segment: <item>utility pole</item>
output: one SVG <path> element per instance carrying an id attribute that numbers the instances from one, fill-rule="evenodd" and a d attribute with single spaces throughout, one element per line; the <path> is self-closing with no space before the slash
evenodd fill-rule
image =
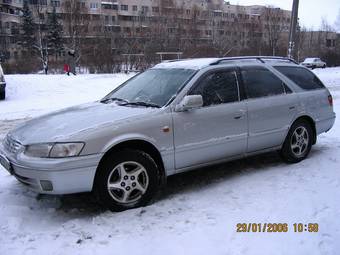
<path id="1" fill-rule="evenodd" d="M 290 31 L 289 36 L 288 55 L 289 58 L 293 58 L 294 53 L 294 49 L 296 41 L 296 32 L 297 28 L 298 16 L 299 0 L 293 0 L 292 13 L 291 18 Z"/>

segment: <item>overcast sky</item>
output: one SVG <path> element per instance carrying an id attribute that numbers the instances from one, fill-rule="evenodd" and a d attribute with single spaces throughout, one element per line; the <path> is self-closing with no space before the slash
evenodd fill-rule
<path id="1" fill-rule="evenodd" d="M 313 27 L 314 29 L 318 29 L 320 26 L 322 17 L 325 17 L 332 26 L 335 21 L 340 8 L 340 0 L 300 0 L 299 14 L 300 22 L 305 26 L 309 28 Z M 284 9 L 291 10 L 293 1 L 291 0 L 227 0 L 232 4 L 252 5 L 256 4 L 265 5 L 273 5 Z"/>

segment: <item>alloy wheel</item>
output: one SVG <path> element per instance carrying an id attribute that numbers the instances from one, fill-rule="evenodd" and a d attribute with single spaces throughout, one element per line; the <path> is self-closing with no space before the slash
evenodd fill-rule
<path id="1" fill-rule="evenodd" d="M 149 183 L 149 177 L 145 168 L 140 164 L 136 162 L 132 161 L 128 161 L 119 164 L 113 169 L 109 175 L 107 182 L 107 189 L 111 197 L 117 202 L 123 204 L 127 204 L 135 202 L 139 200 L 145 193 L 148 187 Z"/>
<path id="2" fill-rule="evenodd" d="M 296 128 L 291 138 L 291 149 L 293 153 L 296 157 L 303 157 L 306 153 L 308 149 L 309 140 L 309 136 L 308 132 L 306 128 L 302 126 L 300 126 Z"/>

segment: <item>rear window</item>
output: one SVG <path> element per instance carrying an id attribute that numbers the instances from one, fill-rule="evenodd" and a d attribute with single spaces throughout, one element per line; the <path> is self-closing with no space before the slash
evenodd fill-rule
<path id="1" fill-rule="evenodd" d="M 278 66 L 274 68 L 297 84 L 299 87 L 305 90 L 313 90 L 325 88 L 322 82 L 318 79 L 316 75 L 309 71 L 304 68 L 299 67 L 279 66 Z"/>

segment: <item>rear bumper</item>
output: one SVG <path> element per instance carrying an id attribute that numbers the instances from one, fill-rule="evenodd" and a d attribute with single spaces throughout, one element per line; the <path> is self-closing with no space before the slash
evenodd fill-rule
<path id="1" fill-rule="evenodd" d="M 100 154 L 79 157 L 59 159 L 34 159 L 24 158 L 19 156 L 19 159 L 15 159 L 13 155 L 8 154 L 0 144 L 0 155 L 10 163 L 10 173 L 21 182 L 31 189 L 39 193 L 46 194 L 68 194 L 92 191 L 96 170 L 102 155 Z"/>
<path id="2" fill-rule="evenodd" d="M 325 132 L 328 132 L 334 125 L 336 117 L 336 116 L 335 112 L 334 115 L 330 118 L 325 119 L 316 121 L 316 130 L 318 135 Z"/>

